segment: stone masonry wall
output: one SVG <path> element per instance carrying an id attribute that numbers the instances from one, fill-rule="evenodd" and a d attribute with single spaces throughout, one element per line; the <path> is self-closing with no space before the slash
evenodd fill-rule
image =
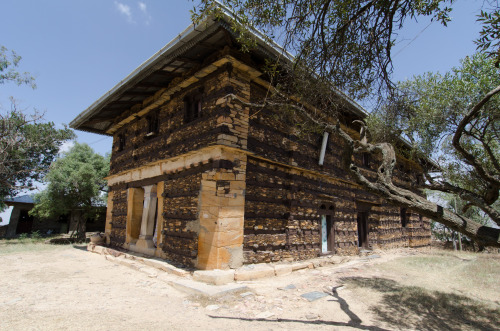
<path id="1" fill-rule="evenodd" d="M 158 134 L 147 137 L 148 121 L 147 116 L 134 120 L 115 133 L 112 151 L 110 175 L 141 166 L 153 161 L 165 159 L 215 144 L 221 133 L 229 133 L 229 127 L 217 121 L 220 117 L 228 115 L 229 110 L 215 103 L 223 96 L 235 91 L 229 80 L 230 67 L 223 67 L 174 96 L 171 100 L 158 108 Z M 199 117 L 185 124 L 184 96 L 202 90 L 202 110 Z M 123 150 L 119 151 L 119 135 L 125 135 L 125 142 Z"/>
<path id="2" fill-rule="evenodd" d="M 383 203 L 381 199 L 368 193 L 364 189 L 353 183 L 349 183 L 350 178 L 341 165 L 341 140 L 337 137 L 330 135 L 323 167 L 318 164 L 322 135 L 318 134 L 301 132 L 275 109 L 263 109 L 250 114 L 250 122 L 248 140 L 248 150 L 260 156 L 291 167 L 283 167 L 275 163 L 266 163 L 261 160 L 249 159 L 247 170 L 247 191 L 245 209 L 245 259 L 247 263 L 276 261 L 284 259 L 304 259 L 320 254 L 321 225 L 320 206 L 330 203 L 334 205 L 335 242 L 337 254 L 348 254 L 356 252 L 358 244 L 357 213 L 365 209 L 368 213 L 368 240 L 371 246 L 388 247 L 413 245 L 418 246 L 429 245 L 430 231 L 414 220 L 419 215 L 409 215 L 407 228 L 402 228 L 399 209 Z M 399 157 L 394 182 L 411 190 L 411 182 L 416 180 L 417 173 L 410 162 Z M 357 155 L 355 160 L 368 178 L 374 178 L 376 162 L 363 163 L 361 155 Z M 264 98 L 266 90 L 256 84 L 251 84 L 251 101 L 257 103 Z M 323 180 L 319 175 L 313 176 L 300 172 L 300 168 L 329 176 Z M 363 209 L 359 208 L 358 201 L 363 201 Z"/>

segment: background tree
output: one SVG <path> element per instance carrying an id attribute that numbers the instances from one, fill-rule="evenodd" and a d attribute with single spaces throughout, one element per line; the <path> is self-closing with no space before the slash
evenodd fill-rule
<path id="1" fill-rule="evenodd" d="M 53 163 L 44 179 L 48 184 L 47 188 L 35 197 L 37 203 L 30 213 L 41 218 L 54 218 L 64 215 L 73 214 L 78 216 L 76 237 L 80 240 L 85 240 L 86 220 L 95 216 L 97 211 L 96 207 L 105 205 L 106 182 L 103 178 L 109 173 L 109 157 L 104 157 L 96 153 L 86 144 L 80 144 L 76 143 L 71 149 Z"/>
<path id="2" fill-rule="evenodd" d="M 338 135 L 344 142 L 343 151 L 343 167 L 359 185 L 397 206 L 404 207 L 441 223 L 468 236 L 481 244 L 500 247 L 500 229 L 485 226 L 452 211 L 444 209 L 425 199 L 422 195 L 394 185 L 392 181 L 393 170 L 396 164 L 396 151 L 390 142 L 378 140 L 369 142 L 366 125 L 359 121 L 360 136 L 356 137 L 347 133 L 341 126 L 344 93 L 357 99 L 375 95 L 381 97 L 380 112 L 392 109 L 408 108 L 407 99 L 401 98 L 391 80 L 392 65 L 391 52 L 397 34 L 407 20 L 423 16 L 429 16 L 445 25 L 454 0 L 380 0 L 376 1 L 314 0 L 283 1 L 223 0 L 222 3 L 236 14 L 233 20 L 234 29 L 240 32 L 240 40 L 244 48 L 251 47 L 255 43 L 246 32 L 248 28 L 256 27 L 282 44 L 285 49 L 296 56 L 292 61 L 285 52 L 277 63 L 270 64 L 267 73 L 272 84 L 269 95 L 262 103 L 246 103 L 231 95 L 227 97 L 252 107 L 281 107 L 285 117 L 295 113 L 307 119 L 312 130 L 325 131 Z M 456 108 L 462 107 L 456 118 L 456 125 L 449 145 L 460 163 L 450 163 L 446 166 L 466 166 L 469 177 L 472 172 L 476 179 L 480 177 L 489 192 L 469 190 L 465 187 L 453 185 L 443 172 L 437 179 L 431 172 L 432 168 L 426 169 L 428 184 L 434 189 L 457 194 L 462 198 L 486 211 L 495 223 L 499 224 L 498 211 L 492 206 L 498 197 L 498 170 L 489 171 L 489 164 L 494 164 L 498 156 L 481 144 L 473 146 L 471 126 L 481 127 L 488 140 L 495 137 L 498 127 L 497 116 L 490 117 L 491 123 L 486 125 L 481 114 L 488 111 L 483 107 L 495 102 L 496 94 L 500 92 L 500 87 L 490 85 L 491 91 L 471 87 L 468 99 L 471 103 L 461 102 Z M 369 153 L 374 155 L 373 160 L 380 160 L 375 180 L 367 178 L 352 160 L 354 154 Z M 193 15 L 194 21 L 205 15 L 223 15 L 217 1 L 203 0 Z M 496 29 L 495 21 L 483 21 L 485 29 Z M 478 44 L 490 49 L 496 46 L 480 40 Z M 496 2 L 492 1 L 490 10 L 497 14 Z M 495 105 L 493 104 L 490 113 L 494 113 Z M 461 173 L 458 167 L 455 174 Z"/>
<path id="3" fill-rule="evenodd" d="M 0 84 L 3 84 L 7 82 L 14 82 L 18 85 L 22 85 L 24 84 L 29 85 L 33 88 L 36 88 L 35 78 L 27 72 L 23 73 L 18 72 L 16 68 L 18 67 L 21 60 L 21 56 L 20 56 L 13 51 L 9 51 L 6 47 L 0 45 Z"/>
<path id="4" fill-rule="evenodd" d="M 423 187 L 457 195 L 464 203 L 462 208 L 464 213 L 472 206 L 479 208 L 496 223 L 500 225 L 500 213 L 495 203 L 499 200 L 500 178 L 500 98 L 495 94 L 471 116 L 470 105 L 478 105 L 489 92 L 500 86 L 500 71 L 495 66 L 496 59 L 487 57 L 484 53 L 478 53 L 461 61 L 461 66 L 452 68 L 450 72 L 443 75 L 436 73 L 428 73 L 398 84 L 398 97 L 389 100 L 386 107 L 382 108 L 380 112 L 373 113 L 369 121 L 374 140 L 394 142 L 401 133 L 412 143 L 412 151 L 419 156 L 434 155 L 440 166 L 426 173 L 427 184 L 422 184 Z"/>
<path id="5" fill-rule="evenodd" d="M 53 122 L 43 123 L 43 114 L 36 111 L 31 115 L 17 108 L 15 101 L 11 97 L 11 108 L 7 110 L 0 106 L 0 209 L 4 208 L 3 201 L 6 197 L 15 195 L 21 190 L 34 188 L 36 181 L 40 180 L 46 172 L 50 164 L 55 158 L 63 142 L 75 137 L 74 133 L 68 128 L 57 129 Z M 5 47 L 0 46 L 0 84 L 13 81 L 19 85 L 26 84 L 35 89 L 34 78 L 27 73 L 22 74 L 18 72 L 16 68 L 22 58 L 13 52 L 9 53 Z"/>

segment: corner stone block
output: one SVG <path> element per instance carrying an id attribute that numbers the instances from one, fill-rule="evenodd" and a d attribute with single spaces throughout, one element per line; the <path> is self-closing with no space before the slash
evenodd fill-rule
<path id="1" fill-rule="evenodd" d="M 222 247 L 238 246 L 243 244 L 243 233 L 240 231 L 223 231 L 218 233 L 217 247 L 223 248 Z"/>
<path id="2" fill-rule="evenodd" d="M 222 270 L 217 269 L 213 270 L 198 270 L 193 273 L 193 280 L 215 285 L 222 285 L 230 283 L 234 281 L 234 277 L 235 271 L 233 270 Z"/>
<path id="3" fill-rule="evenodd" d="M 240 268 L 235 271 L 235 281 L 245 281 L 274 276 L 275 274 L 274 268 L 267 265 L 247 265 Z"/>
<path id="4" fill-rule="evenodd" d="M 219 219 L 218 224 L 219 222 L 219 230 L 224 232 L 227 231 L 239 231 L 240 233 L 244 226 L 244 217 L 237 217 L 233 218 L 223 218 Z"/>

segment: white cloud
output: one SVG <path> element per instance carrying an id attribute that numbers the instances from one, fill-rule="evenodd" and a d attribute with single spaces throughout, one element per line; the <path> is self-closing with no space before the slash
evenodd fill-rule
<path id="1" fill-rule="evenodd" d="M 130 23 L 134 23 L 134 21 L 132 15 L 132 11 L 130 6 L 119 2 L 117 1 L 114 2 L 114 3 L 119 12 L 126 17 L 128 22 Z"/>
<path id="2" fill-rule="evenodd" d="M 149 25 L 150 23 L 152 18 L 150 14 L 148 12 L 146 4 L 143 2 L 139 1 L 138 4 L 138 6 L 140 10 L 143 14 L 143 16 L 145 20 L 144 24 Z"/>
<path id="3" fill-rule="evenodd" d="M 143 2 L 138 2 L 139 9 L 144 13 L 147 13 L 147 7 L 145 3 Z"/>

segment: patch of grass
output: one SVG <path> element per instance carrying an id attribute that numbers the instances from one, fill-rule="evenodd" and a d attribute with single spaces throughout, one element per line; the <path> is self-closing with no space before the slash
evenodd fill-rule
<path id="1" fill-rule="evenodd" d="M 32 236 L 21 234 L 18 238 L 14 239 L 0 239 L 0 255 L 25 252 L 36 251 L 49 250 L 54 249 L 54 245 L 45 244 L 44 242 L 46 239 L 39 236 Z"/>
<path id="2" fill-rule="evenodd" d="M 354 277 L 342 279 L 351 290 L 368 289 L 382 293 L 382 299 L 370 308 L 381 322 L 387 323 L 393 327 L 399 329 L 438 330 L 499 330 L 500 320 L 500 310 L 498 305 L 485 303 L 475 300 L 463 295 L 430 290 L 420 287 L 402 285 L 396 281 L 384 278 L 372 278 Z"/>
<path id="3" fill-rule="evenodd" d="M 463 253 L 457 252 L 440 252 L 436 254 L 418 256 L 406 257 L 377 265 L 376 268 L 388 275 L 393 275 L 397 279 L 401 278 L 401 282 L 406 285 L 413 285 L 435 290 L 460 294 L 464 294 L 481 299 L 493 301 L 498 301 L 498 293 L 500 293 L 500 284 L 497 277 L 500 273 L 500 255 L 496 254 Z"/>

